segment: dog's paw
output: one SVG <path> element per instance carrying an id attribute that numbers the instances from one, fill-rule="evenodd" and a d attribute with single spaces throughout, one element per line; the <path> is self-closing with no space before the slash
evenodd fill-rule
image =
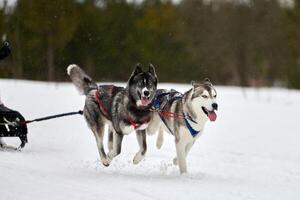
<path id="1" fill-rule="evenodd" d="M 113 154 L 108 154 L 107 157 L 107 162 L 110 164 L 114 158 Z"/>
<path id="2" fill-rule="evenodd" d="M 110 164 L 111 163 L 107 160 L 109 159 L 101 159 L 102 164 L 106 167 L 108 167 Z"/>
<path id="3" fill-rule="evenodd" d="M 181 172 L 180 170 L 180 174 L 182 177 L 189 178 L 190 178 L 190 176 L 187 171 L 183 171 Z"/>
<path id="4" fill-rule="evenodd" d="M 142 155 L 139 151 L 135 156 L 133 160 L 133 164 L 137 164 L 146 156 Z"/>
<path id="5" fill-rule="evenodd" d="M 178 160 L 176 156 L 173 160 L 173 164 L 176 165 L 178 165 Z"/>

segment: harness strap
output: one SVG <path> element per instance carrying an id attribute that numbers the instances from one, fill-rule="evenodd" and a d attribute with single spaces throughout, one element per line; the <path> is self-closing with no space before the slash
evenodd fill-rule
<path id="1" fill-rule="evenodd" d="M 198 123 L 194 120 L 192 118 L 190 115 L 180 114 L 175 113 L 162 110 L 164 109 L 162 108 L 160 108 L 163 100 L 160 98 L 166 96 L 167 103 L 168 102 L 174 98 L 177 99 L 182 98 L 182 96 L 174 96 L 171 98 L 170 99 L 171 92 L 167 92 L 169 93 L 163 93 L 158 95 L 154 101 L 153 108 L 154 106 L 154 109 L 150 109 L 150 111 L 158 112 L 159 115 L 161 119 L 169 131 L 174 135 L 174 133 L 171 129 L 167 124 L 164 118 L 164 117 L 173 118 L 177 120 L 184 120 L 185 124 L 189 131 L 192 136 L 195 137 L 200 133 L 200 131 L 196 131 L 191 125 L 188 120 L 189 120 L 192 122 L 197 124 Z"/>
<path id="2" fill-rule="evenodd" d="M 99 108 L 103 114 L 107 117 L 108 115 L 108 113 L 104 107 L 102 101 L 100 99 L 100 95 L 101 95 L 98 89 L 95 93 L 95 99 L 99 107 Z M 134 129 L 138 129 L 139 128 L 144 124 L 148 123 L 150 120 L 150 118 L 145 119 L 141 124 L 140 124 L 136 122 L 135 122 L 128 114 L 127 119 L 134 128 Z M 108 89 L 109 96 L 110 95 L 112 95 L 112 93 L 114 86 L 112 85 L 111 87 L 109 84 Z"/>
<path id="3" fill-rule="evenodd" d="M 184 117 L 185 124 L 192 136 L 195 137 L 201 132 L 196 130 L 195 130 L 188 121 L 188 119 L 189 117 L 189 121 L 190 120 L 195 123 L 198 123 L 196 122 L 192 119 L 191 119 L 190 115 L 188 118 L 185 118 Z"/>
<path id="4" fill-rule="evenodd" d="M 178 114 L 166 111 L 160 110 L 157 112 L 162 116 L 170 118 L 179 119 L 185 119 L 185 116 L 181 114 Z"/>
<path id="5" fill-rule="evenodd" d="M 100 93 L 98 89 L 95 93 L 95 99 L 98 104 L 99 108 L 101 111 L 105 116 L 108 116 L 108 114 L 102 103 L 102 101 L 100 99 Z"/>
<path id="6" fill-rule="evenodd" d="M 147 118 L 140 124 L 136 122 L 128 115 L 127 119 L 134 128 L 134 129 L 138 129 L 139 128 L 143 125 L 149 122 L 150 120 L 150 118 Z"/>

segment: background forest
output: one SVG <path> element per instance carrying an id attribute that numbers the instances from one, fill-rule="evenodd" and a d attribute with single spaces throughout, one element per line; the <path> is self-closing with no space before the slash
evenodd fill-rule
<path id="1" fill-rule="evenodd" d="M 138 62 L 145 64 L 151 62 L 156 66 L 160 82 L 188 82 L 192 80 L 201 80 L 205 77 L 209 77 L 215 83 L 225 85 L 257 86 L 280 86 L 296 88 L 300 88 L 300 0 L 287 3 L 275 0 L 222 1 L 184 0 L 175 3 L 171 1 L 161 0 L 128 1 L 122 0 L 19 0 L 12 6 L 8 6 L 7 1 L 2 1 L 0 12 L 0 36 L 9 40 L 12 45 L 12 55 L 0 63 L 0 78 L 10 78 L 55 81 L 63 81 L 68 80 L 65 71 L 67 65 L 73 63 L 79 64 L 98 81 L 126 81 L 134 65 Z"/>

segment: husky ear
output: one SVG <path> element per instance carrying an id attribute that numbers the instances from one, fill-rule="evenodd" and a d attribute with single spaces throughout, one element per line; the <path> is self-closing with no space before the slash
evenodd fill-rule
<path id="1" fill-rule="evenodd" d="M 197 86 L 202 85 L 196 81 L 192 80 L 191 83 L 191 84 L 193 87 L 194 88 L 199 87 Z"/>
<path id="2" fill-rule="evenodd" d="M 133 75 L 135 75 L 143 72 L 142 67 L 143 66 L 139 63 L 137 63 L 134 70 Z"/>
<path id="3" fill-rule="evenodd" d="M 142 67 L 140 63 L 137 63 L 134 70 L 133 71 L 130 77 L 130 78 L 138 74 L 143 72 Z"/>
<path id="4" fill-rule="evenodd" d="M 138 74 L 142 73 L 143 71 L 140 63 L 137 63 L 134 70 L 133 71 L 131 75 L 132 76 L 130 76 L 128 81 L 130 82 L 133 78 L 135 76 Z"/>
<path id="5" fill-rule="evenodd" d="M 206 83 L 210 83 L 211 85 L 211 82 L 209 78 L 205 78 L 203 82 Z"/>
<path id="6" fill-rule="evenodd" d="M 149 67 L 148 71 L 153 75 L 156 77 L 157 77 L 154 65 L 150 63 L 149 66 Z"/>

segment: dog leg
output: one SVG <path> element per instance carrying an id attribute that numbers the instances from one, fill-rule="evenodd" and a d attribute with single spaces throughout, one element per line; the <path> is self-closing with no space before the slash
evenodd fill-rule
<path id="1" fill-rule="evenodd" d="M 193 142 L 189 143 L 186 147 L 185 150 L 186 158 L 190 150 L 194 143 L 195 142 Z M 178 165 L 178 160 L 176 156 L 174 159 L 173 157 L 173 163 L 174 165 Z"/>
<path id="2" fill-rule="evenodd" d="M 179 166 L 180 173 L 182 174 L 187 173 L 186 158 L 186 153 L 185 151 L 186 145 L 185 145 L 181 143 L 177 143 L 176 146 L 177 157 Z"/>
<path id="3" fill-rule="evenodd" d="M 101 126 L 97 128 L 96 127 L 92 128 L 92 130 L 95 136 L 98 149 L 98 150 L 100 157 L 101 160 L 103 165 L 105 166 L 109 166 L 109 162 L 108 162 L 106 154 L 104 148 L 103 143 L 104 127 L 105 126 Z"/>
<path id="4" fill-rule="evenodd" d="M 192 146 L 193 146 L 194 142 L 191 142 L 187 144 L 185 150 L 186 158 L 187 156 L 190 151 Z"/>
<path id="5" fill-rule="evenodd" d="M 138 153 L 137 152 L 134 158 L 133 161 L 134 164 L 138 164 L 145 156 L 147 150 L 146 137 L 146 131 L 144 130 L 138 130 L 137 132 L 136 130 L 136 135 L 140 149 Z"/>
<path id="6" fill-rule="evenodd" d="M 156 145 L 157 149 L 160 149 L 162 147 L 163 141 L 163 133 L 164 135 L 163 129 L 164 128 L 160 127 L 158 132 L 158 136 L 156 141 Z"/>
<path id="7" fill-rule="evenodd" d="M 108 133 L 108 150 L 109 148 L 108 157 L 108 162 L 110 163 L 113 159 L 115 155 L 114 151 L 113 153 L 114 148 L 113 150 L 114 145 L 113 140 L 115 132 L 114 128 L 111 126 L 109 126 Z"/>
<path id="8" fill-rule="evenodd" d="M 123 137 L 124 135 L 122 133 L 118 133 L 114 131 L 113 134 L 113 149 L 109 152 L 108 157 L 111 160 L 115 157 L 121 153 L 121 148 Z"/>
<path id="9" fill-rule="evenodd" d="M 108 133 L 108 146 L 109 152 L 113 150 L 113 136 L 114 132 L 115 132 L 113 127 L 111 126 L 109 126 Z"/>

